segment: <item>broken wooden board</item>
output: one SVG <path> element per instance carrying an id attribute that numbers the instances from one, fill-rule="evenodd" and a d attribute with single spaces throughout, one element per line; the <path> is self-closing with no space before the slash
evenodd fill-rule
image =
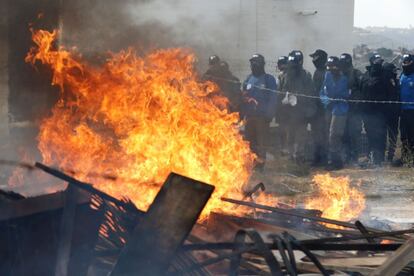
<path id="1" fill-rule="evenodd" d="M 289 228 L 281 226 L 276 225 L 270 221 L 262 219 L 257 219 L 245 217 L 241 217 L 218 213 L 212 212 L 209 217 L 208 221 L 207 226 L 208 231 L 213 235 L 215 235 L 221 239 L 227 237 L 227 239 L 232 239 L 237 231 L 243 228 L 252 228 L 264 233 L 280 234 L 284 232 L 288 232 L 292 235 L 299 239 L 311 239 L 316 237 L 307 233 L 298 230 L 293 228 Z M 262 235 L 266 237 L 268 235 Z"/>
<path id="2" fill-rule="evenodd" d="M 18 218 L 44 212 L 51 211 L 63 208 L 65 204 L 65 199 L 64 192 L 59 192 L 51 194 L 44 195 L 8 202 L 6 203 L 4 202 L 0 204 L 0 221 Z M 89 202 L 89 193 L 83 192 L 84 193 L 79 193 L 79 195 L 76 199 L 77 204 L 81 204 Z"/>
<path id="3" fill-rule="evenodd" d="M 339 271 L 343 271 L 358 272 L 364 275 L 366 275 L 370 273 L 374 270 L 374 268 L 366 267 L 349 267 L 330 265 L 324 265 L 324 268 L 330 270 Z M 320 273 L 319 269 L 312 263 L 308 262 L 297 262 L 296 265 L 298 269 L 298 270 L 310 272 L 315 273 Z"/>
<path id="4" fill-rule="evenodd" d="M 64 276 L 68 276 L 68 267 L 70 259 L 72 238 L 75 219 L 77 202 L 76 201 L 78 194 L 78 190 L 69 183 L 65 192 L 65 205 L 63 209 L 61 221 L 58 245 L 56 265 L 55 271 L 55 275 Z"/>
<path id="5" fill-rule="evenodd" d="M 212 193 L 215 187 L 177 174 L 171 173 L 154 200 L 148 211 L 142 220 L 137 226 L 122 252 L 110 276 L 143 275 L 164 275 L 167 270 L 174 255 L 179 247 L 187 237 Z"/>
<path id="6" fill-rule="evenodd" d="M 394 276 L 404 268 L 410 261 L 414 260 L 414 237 L 406 242 L 389 258 L 379 267 L 369 275 L 372 276 Z"/>

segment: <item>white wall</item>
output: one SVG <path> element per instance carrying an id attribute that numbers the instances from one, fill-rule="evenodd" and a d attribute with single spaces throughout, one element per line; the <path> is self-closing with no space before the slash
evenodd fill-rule
<path id="1" fill-rule="evenodd" d="M 192 47 L 198 50 L 201 67 L 204 67 L 208 56 L 212 54 L 217 54 L 224 59 L 228 60 L 236 75 L 243 78 L 247 74 L 249 69 L 248 59 L 254 52 L 260 52 L 266 56 L 269 72 L 274 72 L 274 62 L 279 55 L 285 55 L 293 49 L 302 50 L 307 56 L 317 48 L 325 49 L 330 54 L 338 55 L 344 52 L 352 52 L 352 35 L 354 15 L 354 0 L 211 0 L 181 0 L 168 3 L 164 1 L 151 2 L 136 9 L 130 9 L 138 23 L 156 19 L 170 26 L 174 30 L 175 38 L 180 44 Z M 316 15 L 300 15 L 299 12 L 317 11 Z M 305 62 L 308 68 L 314 70 L 308 57 Z"/>
<path id="2" fill-rule="evenodd" d="M 291 50 L 295 49 L 302 50 L 306 57 L 316 49 L 321 48 L 325 50 L 331 55 L 338 55 L 344 52 L 352 53 L 352 40 L 354 0 L 259 0 L 255 1 L 245 0 L 241 0 L 243 7 L 243 18 L 242 22 L 250 32 L 243 32 L 241 38 L 242 55 L 245 56 L 254 51 L 263 53 L 267 59 L 269 65 L 274 66 L 270 61 L 275 61 L 276 57 L 280 55 L 287 55 Z M 305 58 L 305 64 L 308 69 L 313 69 L 311 63 L 310 58 Z M 246 25 L 252 25 L 255 27 L 249 27 Z M 250 10 L 249 14 L 245 11 Z M 316 10 L 317 13 L 313 15 Z"/>
<path id="3" fill-rule="evenodd" d="M 8 10 L 7 1 L 0 1 L 0 65 L 0 140 L 3 141 L 3 146 L 6 147 L 6 142 L 9 134 L 8 121 L 8 98 L 9 94 L 8 77 L 8 14 Z"/>

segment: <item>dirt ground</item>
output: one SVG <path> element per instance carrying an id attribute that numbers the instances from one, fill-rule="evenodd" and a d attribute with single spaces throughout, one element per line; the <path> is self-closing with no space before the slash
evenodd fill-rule
<path id="1" fill-rule="evenodd" d="M 364 193 L 366 198 L 366 207 L 359 219 L 367 225 L 388 230 L 405 228 L 414 225 L 414 168 L 396 168 L 389 166 L 384 166 L 375 169 L 347 168 L 339 171 L 331 172 L 331 176 L 349 176 L 352 186 L 356 187 Z M 267 192 L 279 197 L 280 201 L 296 205 L 301 208 L 305 199 L 316 194 L 316 190 L 312 183 L 312 178 L 315 174 L 328 172 L 320 169 L 311 169 L 305 166 L 299 167 L 293 164 L 288 160 L 268 161 L 264 173 L 254 173 L 248 186 L 252 186 L 260 182 L 264 182 Z"/>

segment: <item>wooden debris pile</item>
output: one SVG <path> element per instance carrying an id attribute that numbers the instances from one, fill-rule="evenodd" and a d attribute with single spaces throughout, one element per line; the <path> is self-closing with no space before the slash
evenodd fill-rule
<path id="1" fill-rule="evenodd" d="M 414 275 L 414 240 L 412 236 L 414 229 L 395 231 L 383 231 L 365 226 L 359 221 L 352 223 L 321 218 L 319 210 L 292 209 L 285 206 L 267 206 L 248 201 L 224 198 L 223 201 L 256 209 L 253 217 L 241 217 L 212 212 L 207 221 L 197 223 L 200 214 L 214 190 L 213 186 L 172 173 L 165 182 L 149 209 L 145 212 L 138 210 L 130 200 L 118 200 L 58 170 L 36 163 L 35 167 L 69 183 L 67 189 L 62 192 L 30 198 L 7 192 L 0 192 L 0 241 L 2 245 L 0 251 L 0 275 L 60 275 L 92 276 L 109 275 L 113 276 L 134 275 L 303 275 L 310 273 L 321 275 Z M 342 227 L 333 229 L 328 225 L 334 225 Z M 255 190 L 263 189 L 261 183 Z"/>

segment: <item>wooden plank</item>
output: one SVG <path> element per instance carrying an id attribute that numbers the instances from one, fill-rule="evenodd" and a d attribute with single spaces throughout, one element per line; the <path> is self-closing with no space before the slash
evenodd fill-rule
<path id="1" fill-rule="evenodd" d="M 63 192 L 58 192 L 52 194 L 42 195 L 30 198 L 9 202 L 4 202 L 0 204 L 0 221 L 11 219 L 18 218 L 35 214 L 43 212 L 56 210 L 64 207 L 65 201 Z M 89 201 L 89 193 L 80 193 L 76 200 L 78 204 L 82 204 Z"/>
<path id="2" fill-rule="evenodd" d="M 220 232 L 220 237 L 225 239 L 226 235 L 229 238 L 233 238 L 235 233 L 242 228 L 253 228 L 261 232 L 265 232 L 275 234 L 279 234 L 284 232 L 288 232 L 292 235 L 298 239 L 311 239 L 316 237 L 306 233 L 298 231 L 294 227 L 290 228 L 276 225 L 269 221 L 262 219 L 254 219 L 246 217 L 240 217 L 229 215 L 212 212 L 209 217 L 208 222 L 208 228 L 215 232 Z"/>
<path id="3" fill-rule="evenodd" d="M 248 206 L 248 207 L 260 209 L 269 211 L 282 214 L 284 215 L 297 217 L 325 223 L 331 224 L 354 229 L 358 229 L 355 225 L 351 223 L 319 217 L 313 216 L 306 214 L 293 210 L 285 209 L 274 207 L 258 204 L 253 202 L 249 202 L 243 201 L 227 198 L 221 198 L 223 201 L 244 206 Z M 372 232 L 378 232 L 378 229 L 370 228 L 366 227 L 366 229 Z"/>
<path id="4" fill-rule="evenodd" d="M 374 271 L 369 276 L 394 276 L 404 268 L 410 261 L 414 260 L 414 237 L 403 244 L 390 258 Z"/>
<path id="5" fill-rule="evenodd" d="M 66 174 L 61 171 L 45 165 L 41 163 L 37 162 L 36 161 L 35 166 L 35 167 L 66 182 L 70 183 L 75 186 L 90 193 L 91 194 L 95 194 L 99 196 L 103 199 L 107 200 L 116 204 L 119 206 L 122 206 L 129 209 L 129 205 L 124 203 L 122 200 L 117 199 L 98 189 L 94 188 L 92 184 L 86 183 L 78 180 Z M 133 210 L 136 211 L 136 209 Z"/>
<path id="6" fill-rule="evenodd" d="M 370 267 L 377 267 L 383 264 L 387 259 L 387 257 L 383 256 L 379 256 L 381 257 L 366 257 L 344 258 L 319 258 L 319 260 L 324 266 L 327 265 L 336 266 L 353 267 L 357 266 Z"/>
<path id="7" fill-rule="evenodd" d="M 77 196 L 77 192 L 76 188 L 69 184 L 64 194 L 65 198 L 65 205 L 62 213 L 61 222 L 59 233 L 59 238 L 56 264 L 55 271 L 55 276 L 68 276 L 68 266 L 70 258 L 71 252 L 72 237 L 74 225 L 77 204 L 76 200 Z"/>
<path id="8" fill-rule="evenodd" d="M 330 265 L 324 265 L 325 269 L 337 271 L 344 271 L 344 270 L 352 272 L 358 272 L 364 275 L 368 275 L 370 273 L 374 270 L 374 268 L 358 266 L 359 267 L 349 267 Z M 315 273 L 320 273 L 320 272 L 316 266 L 312 263 L 304 262 L 297 262 L 296 267 L 300 270 Z"/>
<path id="9" fill-rule="evenodd" d="M 179 247 L 187 237 L 212 193 L 215 187 L 186 177 L 171 173 L 159 192 L 142 221 L 137 225 L 122 252 L 110 276 L 143 275 L 164 275 L 171 261 Z"/>

